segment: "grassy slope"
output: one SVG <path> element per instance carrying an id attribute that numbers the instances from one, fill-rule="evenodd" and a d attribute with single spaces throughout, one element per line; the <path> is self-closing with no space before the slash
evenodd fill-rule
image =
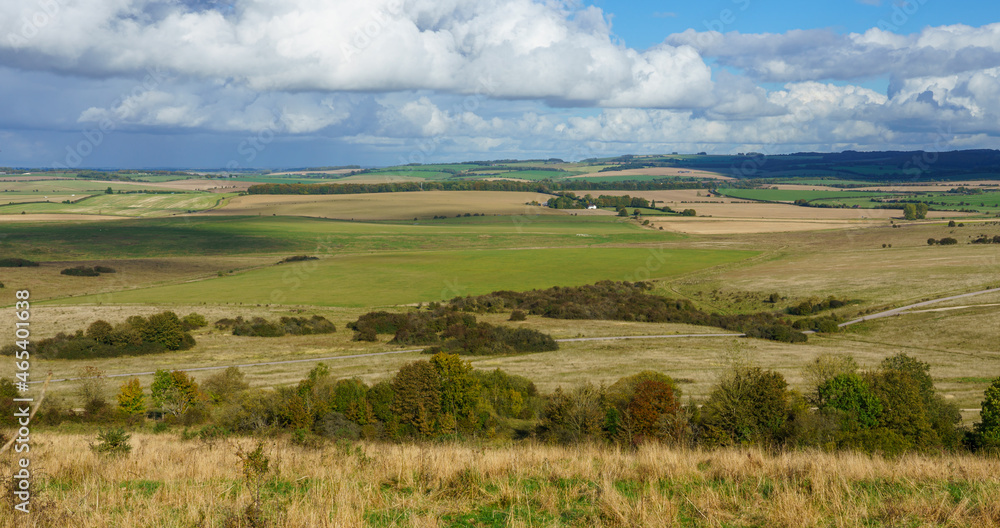
<path id="1" fill-rule="evenodd" d="M 267 525 L 326 527 L 480 526 L 586 527 L 849 526 L 972 526 L 988 528 L 1000 525 L 996 460 L 967 456 L 910 456 L 893 460 L 846 453 L 801 452 L 773 455 L 757 450 L 721 449 L 710 453 L 648 444 L 634 451 L 587 446 L 564 448 L 529 444 L 506 447 L 485 447 L 448 444 L 387 445 L 363 442 L 328 444 L 319 449 L 296 446 L 281 438 L 263 443 L 271 470 L 261 487 L 261 505 Z M 99 457 L 85 448 L 93 435 L 41 433 L 45 447 L 33 454 L 32 465 L 45 468 L 33 490 L 34 505 L 51 500 L 51 505 L 19 520 L 39 526 L 55 525 L 53 519 L 70 518 L 86 526 L 232 526 L 255 496 L 241 476 L 237 452 L 255 447 L 251 438 L 219 442 L 181 441 L 176 435 L 135 434 L 132 455 L 118 458 Z M 15 516 L 5 508 L 2 523 Z"/>
<path id="2" fill-rule="evenodd" d="M 439 251 L 334 256 L 300 267 L 276 266 L 189 284 L 165 286 L 115 294 L 114 303 L 259 303 L 304 304 L 324 306 L 369 306 L 445 300 L 460 295 L 481 294 L 503 289 L 518 290 L 588 284 L 604 279 L 623 280 L 646 268 L 652 253 L 640 249 L 628 248 L 597 248 L 569 249 L 551 249 Z M 741 251 L 677 249 L 665 251 L 651 278 L 675 277 L 690 272 L 752 256 L 752 252 Z M 91 297 L 79 297 L 74 302 L 95 302 Z"/>
<path id="3" fill-rule="evenodd" d="M 90 214 L 149 217 L 174 215 L 213 208 L 226 199 L 236 195 L 231 193 L 224 194 L 210 193 L 181 193 L 172 194 L 100 194 L 71 204 L 55 203 L 35 203 L 10 206 L 0 206 L 0 214 L 41 213 Z"/>

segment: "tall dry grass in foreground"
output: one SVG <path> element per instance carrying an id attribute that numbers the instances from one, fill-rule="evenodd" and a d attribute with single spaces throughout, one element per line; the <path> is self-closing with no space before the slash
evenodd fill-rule
<path id="1" fill-rule="evenodd" d="M 7 503 L 2 504 L 2 526 L 290 526 L 294 527 L 429 526 L 951 526 L 1000 527 L 1000 461 L 969 456 L 909 456 L 894 460 L 840 453 L 800 452 L 772 455 L 756 450 L 699 451 L 648 445 L 634 452 L 591 446 L 566 448 L 524 444 L 507 447 L 473 447 L 462 445 L 325 444 L 317 448 L 301 447 L 279 439 L 263 444 L 270 464 L 258 490 L 247 486 L 238 452 L 254 449 L 254 440 L 240 439 L 214 442 L 182 441 L 175 435 L 135 434 L 132 454 L 115 459 L 97 455 L 87 447 L 93 436 L 45 433 L 34 438 L 32 466 L 36 469 L 34 514 L 16 516 Z M 8 452 L 0 462 L 3 476 L 10 476 L 13 459 Z M 259 511 L 252 508 L 257 490 L 260 497 Z"/>

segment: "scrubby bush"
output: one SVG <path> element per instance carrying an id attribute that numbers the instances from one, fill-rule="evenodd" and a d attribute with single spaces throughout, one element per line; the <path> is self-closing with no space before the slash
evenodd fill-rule
<path id="1" fill-rule="evenodd" d="M 215 322 L 215 327 L 221 330 L 232 329 L 232 335 L 260 337 L 280 337 L 287 334 L 292 335 L 325 334 L 335 332 L 335 325 L 324 317 L 317 315 L 309 317 L 282 317 L 277 321 L 269 321 L 257 316 L 247 321 L 241 316 L 234 319 L 221 319 Z"/>
<path id="2" fill-rule="evenodd" d="M 31 355 L 47 359 L 87 359 L 132 356 L 159 353 L 169 350 L 185 350 L 195 346 L 195 340 L 191 335 L 180 328 L 180 320 L 171 312 L 163 312 L 146 318 L 139 316 L 131 316 L 123 323 L 113 326 L 102 320 L 96 321 L 87 327 L 87 331 L 79 330 L 71 334 L 61 332 L 52 337 L 30 343 L 28 349 Z M 18 349 L 11 344 L 0 349 L 0 355 L 13 355 Z"/>
<path id="3" fill-rule="evenodd" d="M 749 444 L 778 445 L 784 440 L 790 411 L 790 404 L 786 381 L 780 373 L 755 367 L 740 366 L 730 369 L 712 391 L 702 409 L 702 441 L 708 445 L 745 445 Z"/>
<path id="4" fill-rule="evenodd" d="M 74 276 L 84 276 L 91 277 L 100 275 L 100 273 L 93 268 L 81 266 L 76 267 L 63 269 L 60 273 L 63 275 Z"/>
<path id="5" fill-rule="evenodd" d="M 98 443 L 89 445 L 94 452 L 104 455 L 113 456 L 123 456 L 129 454 L 132 448 L 130 441 L 131 435 L 127 433 L 121 428 L 115 428 L 100 432 L 97 439 Z"/>
<path id="6" fill-rule="evenodd" d="M 517 309 L 529 314 L 561 319 L 597 319 L 648 322 L 670 322 L 720 327 L 729 330 L 744 332 L 753 337 L 790 342 L 806 341 L 807 337 L 791 328 L 791 322 L 779 319 L 776 314 L 764 312 L 753 314 L 730 314 L 708 313 L 698 309 L 690 301 L 667 298 L 647 293 L 653 286 L 644 282 L 624 282 L 602 281 L 592 285 L 576 287 L 558 287 L 527 292 L 499 291 L 475 297 L 458 297 L 450 300 L 450 307 L 466 312 L 493 313 Z"/>
<path id="7" fill-rule="evenodd" d="M 21 258 L 14 258 L 9 257 L 5 258 L 0 258 L 0 267 L 38 267 L 40 264 L 37 262 Z"/>
<path id="8" fill-rule="evenodd" d="M 204 316 L 196 313 L 191 313 L 181 319 L 182 328 L 186 331 L 188 331 L 204 327 L 208 325 L 208 323 Z"/>

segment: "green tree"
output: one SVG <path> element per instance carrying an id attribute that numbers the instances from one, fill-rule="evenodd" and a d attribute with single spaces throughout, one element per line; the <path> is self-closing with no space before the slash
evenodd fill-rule
<path id="1" fill-rule="evenodd" d="M 245 390 L 249 389 L 250 385 L 245 379 L 245 374 L 237 367 L 228 367 L 225 371 L 216 373 L 204 380 L 202 387 L 204 393 L 215 402 L 223 402 L 231 400 L 234 396 Z"/>
<path id="2" fill-rule="evenodd" d="M 867 375 L 872 391 L 882 404 L 883 409 L 879 416 L 880 426 L 899 435 L 904 443 L 899 449 L 903 450 L 914 448 L 927 448 L 939 445 L 940 441 L 934 431 L 921 395 L 920 384 L 907 372 L 896 370 L 881 370 Z"/>
<path id="3" fill-rule="evenodd" d="M 119 390 L 117 397 L 119 411 L 126 416 L 137 416 L 145 413 L 146 407 L 144 393 L 140 382 L 138 378 L 133 378 L 122 383 Z"/>
<path id="4" fill-rule="evenodd" d="M 394 397 L 393 412 L 401 424 L 412 427 L 415 432 L 422 436 L 429 436 L 433 433 L 436 421 L 441 408 L 441 382 L 436 369 L 430 362 L 422 360 L 410 363 L 400 368 L 392 382 Z"/>
<path id="5" fill-rule="evenodd" d="M 905 204 L 903 210 L 905 220 L 913 220 L 917 219 L 917 212 L 916 205 L 911 203 L 907 203 L 909 204 Z"/>
<path id="6" fill-rule="evenodd" d="M 110 186 L 103 192 L 106 194 L 111 195 L 109 194 L 114 194 L 114 192 Z"/>
<path id="7" fill-rule="evenodd" d="M 821 385 L 817 388 L 819 408 L 821 412 L 837 411 L 842 416 L 841 428 L 845 430 L 871 429 L 878 426 L 882 407 L 880 400 L 873 394 L 867 382 L 859 375 L 855 373 L 838 374 Z"/>
<path id="8" fill-rule="evenodd" d="M 957 447 L 960 441 L 960 436 L 957 427 L 961 420 L 961 415 L 957 405 L 946 400 L 936 393 L 930 371 L 930 365 L 905 354 L 901 353 L 883 360 L 880 366 L 880 370 L 899 372 L 910 376 L 916 385 L 927 419 L 943 445 L 950 448 Z"/>
<path id="9" fill-rule="evenodd" d="M 87 327 L 86 336 L 100 343 L 106 344 L 110 344 L 111 340 L 111 335 L 114 329 L 111 324 L 103 320 L 97 320 Z"/>
<path id="10" fill-rule="evenodd" d="M 430 360 L 437 373 L 441 389 L 440 407 L 441 412 L 455 417 L 462 429 L 471 430 L 475 418 L 475 413 L 481 399 L 482 387 L 478 379 L 473 376 L 471 362 L 463 361 L 457 354 L 437 353 Z"/>
<path id="11" fill-rule="evenodd" d="M 758 367 L 736 366 L 722 378 L 713 390 L 702 409 L 702 423 L 705 441 L 710 445 L 775 444 L 783 440 L 784 428 L 789 412 L 789 402 L 787 390 L 787 383 L 781 374 L 773 371 L 766 371 Z"/>
<path id="12" fill-rule="evenodd" d="M 180 371 L 169 371 L 161 369 L 156 371 L 150 388 L 153 403 L 162 410 L 175 416 L 180 416 L 187 412 L 192 406 L 201 401 L 204 397 L 194 379 L 184 372 Z"/>
<path id="13" fill-rule="evenodd" d="M 981 405 L 981 420 L 974 425 L 972 437 L 973 449 L 989 448 L 993 450 L 1000 449 L 1000 378 L 996 378 L 984 393 L 984 399 Z"/>
<path id="14" fill-rule="evenodd" d="M 916 219 L 925 219 L 928 212 L 929 208 L 928 204 L 922 202 L 915 204 L 915 213 Z"/>
<path id="15" fill-rule="evenodd" d="M 181 321 L 175 313 L 169 311 L 151 315 L 146 321 L 145 325 L 139 329 L 144 341 L 158 343 L 162 345 L 169 350 L 178 350 L 183 348 L 185 344 L 185 333 L 183 330 Z"/>

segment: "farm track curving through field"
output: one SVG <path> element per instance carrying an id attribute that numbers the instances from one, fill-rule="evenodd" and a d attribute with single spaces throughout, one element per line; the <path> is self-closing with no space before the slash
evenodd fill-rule
<path id="1" fill-rule="evenodd" d="M 844 327 L 866 321 L 876 319 L 894 316 L 906 313 L 911 309 L 947 301 L 996 292 L 1000 292 L 1000 288 L 994 288 L 985 290 L 924 301 L 908 305 L 861 317 L 838 325 L 840 327 Z"/>

